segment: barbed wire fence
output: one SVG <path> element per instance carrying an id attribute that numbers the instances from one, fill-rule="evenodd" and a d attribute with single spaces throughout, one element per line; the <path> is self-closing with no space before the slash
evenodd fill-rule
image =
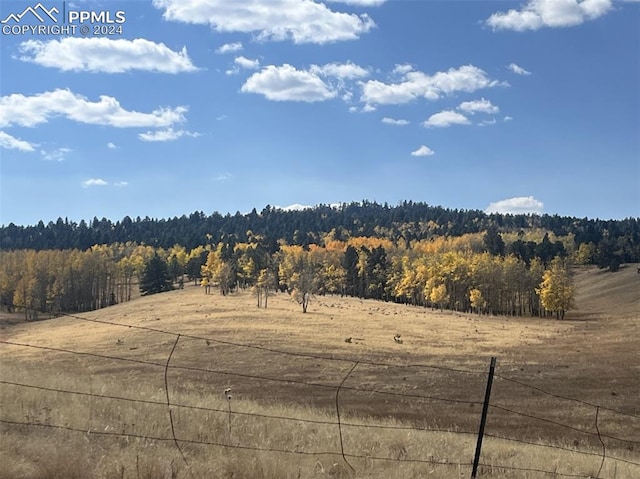
<path id="1" fill-rule="evenodd" d="M 348 381 L 356 371 L 364 366 L 375 368 L 412 368 L 429 369 L 450 375 L 471 375 L 481 378 L 488 377 L 487 372 L 429 364 L 397 364 L 377 361 L 355 360 L 336 356 L 305 353 L 276 349 L 253 344 L 245 344 L 208 337 L 168 331 L 157 328 L 106 321 L 69 314 L 65 317 L 84 322 L 101 324 L 133 330 L 163 334 L 172 337 L 170 352 L 164 362 L 54 347 L 0 339 L 0 345 L 37 350 L 157 368 L 163 373 L 165 400 L 142 399 L 57 388 L 19 381 L 0 380 L 1 386 L 103 400 L 110 400 L 146 406 L 161 406 L 166 408 L 169 427 L 166 435 L 153 435 L 127 431 L 119 432 L 95 428 L 82 428 L 33 420 L 19 420 L 0 416 L 0 423 L 9 426 L 58 430 L 99 436 L 128 438 L 172 444 L 178 452 L 191 477 L 195 477 L 192 471 L 190 460 L 182 445 L 195 445 L 254 452 L 265 452 L 291 455 L 340 457 L 351 471 L 357 472 L 350 460 L 422 464 L 480 469 L 479 478 L 486 471 L 514 474 L 527 473 L 565 477 L 612 479 L 601 475 L 606 461 L 640 467 L 640 462 L 621 457 L 614 452 L 623 445 L 631 451 L 640 447 L 640 439 L 619 437 L 601 430 L 603 412 L 631 420 L 640 419 L 639 415 L 551 392 L 534 385 L 496 373 L 491 375 L 497 382 L 528 390 L 557 402 L 564 402 L 593 410 L 593 425 L 588 428 L 565 423 L 559 420 L 541 417 L 494 399 L 490 402 L 425 394 L 401 392 L 349 385 Z M 559 451 L 597 459 L 601 462 L 595 476 L 590 473 L 572 473 L 533 467 L 522 467 L 483 461 L 479 452 L 473 461 L 454 461 L 435 458 L 395 457 L 350 453 L 344 429 L 385 430 L 455 434 L 472 439 L 485 438 L 510 443 Z M 535 441 L 488 432 L 468 431 L 442 427 L 359 423 L 345 419 L 341 397 L 346 391 L 369 395 L 384 395 L 405 400 L 436 402 L 456 406 L 480 406 L 489 411 L 522 420 L 535 421 L 545 426 L 553 426 L 584 437 L 587 444 L 598 444 L 601 451 Z M 228 408 L 197 406 L 182 403 L 171 398 L 169 374 L 170 370 L 218 375 L 246 380 L 319 388 L 333 394 L 335 398 L 335 421 L 232 410 L 229 396 Z M 340 377 L 339 383 L 332 384 L 295 378 L 276 377 L 204 367 L 171 364 L 177 347 L 184 340 L 199 341 L 231 348 L 257 350 L 263 353 L 301 358 L 322 362 L 340 362 L 348 371 Z M 339 450 L 302 450 L 297 446 L 291 449 L 231 442 L 231 416 L 337 427 Z M 220 413 L 229 415 L 229 435 L 227 441 L 199 439 L 177 435 L 174 410 Z M 607 447 L 613 442 L 619 447 Z"/>

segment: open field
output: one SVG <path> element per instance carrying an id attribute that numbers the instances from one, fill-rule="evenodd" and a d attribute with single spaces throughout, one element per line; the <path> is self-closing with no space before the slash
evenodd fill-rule
<path id="1" fill-rule="evenodd" d="M 338 477 L 433 478 L 469 477 L 490 357 L 498 357 L 482 459 L 481 477 L 502 478 L 579 477 L 640 478 L 640 276 L 631 265 L 614 274 L 587 268 L 575 273 L 578 309 L 568 314 L 566 320 L 479 316 L 334 296 L 314 297 L 306 315 L 286 293 L 270 297 L 268 309 L 257 309 L 255 298 L 247 291 L 228 296 L 206 295 L 198 286 L 148 297 L 89 313 L 29 324 L 4 315 L 1 323 L 0 366 L 0 464 L 11 464 L 0 471 L 0 478 L 102 477 L 107 478 L 221 477 L 238 478 Z M 393 335 L 401 334 L 402 344 L 395 343 Z M 224 389 L 231 388 L 231 399 L 225 398 Z"/>

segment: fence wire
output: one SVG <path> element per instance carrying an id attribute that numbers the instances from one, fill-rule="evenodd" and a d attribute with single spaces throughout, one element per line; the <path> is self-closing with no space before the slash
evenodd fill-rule
<path id="1" fill-rule="evenodd" d="M 92 398 L 166 407 L 171 434 L 167 437 L 82 428 L 28 421 L 16 421 L 0 417 L 0 423 L 17 427 L 44 428 L 100 436 L 124 437 L 150 441 L 173 443 L 192 477 L 190 462 L 181 445 L 189 444 L 231 449 L 311 456 L 339 456 L 351 469 L 356 470 L 347 459 L 464 467 L 471 467 L 472 463 L 414 458 L 397 458 L 350 453 L 345 446 L 342 428 L 354 428 L 430 432 L 477 436 L 476 432 L 438 428 L 402 426 L 369 423 L 362 424 L 346 421 L 341 417 L 340 392 L 350 391 L 440 402 L 457 405 L 483 405 L 482 401 L 465 400 L 429 395 L 388 391 L 345 385 L 357 366 L 364 365 L 380 368 L 396 367 L 433 369 L 452 374 L 459 374 L 484 376 L 487 372 L 453 368 L 430 364 L 404 364 L 368 361 L 274 349 L 258 345 L 237 343 L 214 338 L 173 332 L 154 328 L 85 318 L 77 315 L 66 315 L 76 320 L 169 335 L 175 338 L 165 363 L 53 347 L 6 340 L 0 340 L 3 345 L 137 364 L 159 368 L 163 372 L 166 401 L 161 401 L 83 392 L 13 381 L 0 380 L 0 385 Z M 173 401 L 170 396 L 169 370 L 188 371 L 225 375 L 232 377 L 322 388 L 335 391 L 336 421 L 310 419 L 241 411 L 219 408 L 188 405 Z M 246 444 L 235 444 L 181 437 L 176 432 L 173 409 L 213 412 L 258 419 L 266 419 L 332 426 L 336 426 L 341 450 L 329 451 L 316 450 L 312 451 L 253 446 Z M 338 384 L 329 384 L 212 369 L 170 364 L 180 339 L 203 341 L 239 348 L 253 349 L 272 354 L 351 364 L 351 368 Z M 625 439 L 602 433 L 599 426 L 599 412 L 604 411 L 630 418 L 640 418 L 639 415 L 560 395 L 506 376 L 495 374 L 495 378 L 538 392 L 556 400 L 574 402 L 593 409 L 595 414 L 594 431 L 496 404 L 488 404 L 495 410 L 567 429 L 580 434 L 598 439 L 602 449 L 601 453 L 488 433 L 484 437 L 497 440 L 562 451 L 602 459 L 596 478 L 604 479 L 600 476 L 606 459 L 640 467 L 640 462 L 612 456 L 607 449 L 605 439 L 626 444 L 631 448 L 640 445 L 640 441 Z M 590 478 L 590 474 L 572 474 L 543 469 L 479 463 L 482 469 L 494 471 L 527 472 L 553 475 L 557 477 L 575 477 Z"/>

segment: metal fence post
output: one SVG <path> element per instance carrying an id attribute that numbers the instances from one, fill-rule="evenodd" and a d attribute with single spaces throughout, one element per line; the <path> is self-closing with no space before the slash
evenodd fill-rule
<path id="1" fill-rule="evenodd" d="M 476 479 L 481 451 L 489 404 L 490 397 L 496 362 L 496 357 L 492 357 L 491 360 L 486 389 L 480 425 L 472 470 L 471 479 Z"/>

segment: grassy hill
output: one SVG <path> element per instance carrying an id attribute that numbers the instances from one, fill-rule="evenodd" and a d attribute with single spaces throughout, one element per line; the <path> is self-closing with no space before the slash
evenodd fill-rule
<path id="1" fill-rule="evenodd" d="M 12 465 L 0 474 L 0 478 L 95 477 L 105 478 L 224 477 L 268 478 L 321 477 L 468 477 L 490 357 L 499 357 L 482 462 L 482 477 L 549 477 L 528 469 L 553 470 L 557 478 L 567 474 L 620 478 L 640 477 L 640 409 L 638 405 L 640 276 L 633 265 L 613 274 L 587 268 L 575 272 L 577 308 L 565 320 L 479 316 L 334 296 L 314 297 L 305 316 L 287 293 L 270 297 L 268 309 L 258 309 L 249 291 L 228 296 L 206 295 L 198 286 L 151 296 L 94 312 L 33 323 L 4 320 L 0 335 L 0 428 L 0 463 Z M 337 422 L 338 410 L 343 421 L 341 442 Z M 180 441 L 181 451 L 173 443 L 172 427 Z M 224 389 L 231 388 L 232 399 L 225 398 Z"/>
<path id="2" fill-rule="evenodd" d="M 586 317 L 590 315 L 595 318 L 601 316 L 626 317 L 640 317 L 640 274 L 638 274 L 638 264 L 623 265 L 621 270 L 615 273 L 590 267 L 576 270 L 574 274 L 577 310 L 573 313 L 574 317 L 579 316 Z"/>

